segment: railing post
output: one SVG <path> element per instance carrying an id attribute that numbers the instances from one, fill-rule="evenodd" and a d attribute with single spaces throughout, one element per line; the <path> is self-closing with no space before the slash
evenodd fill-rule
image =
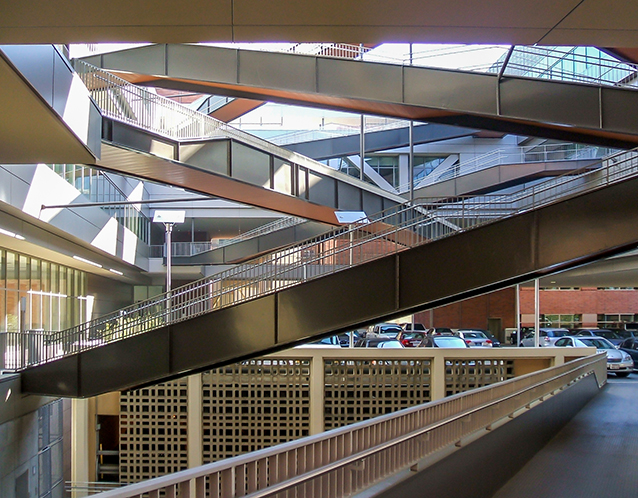
<path id="1" fill-rule="evenodd" d="M 446 380 L 445 369 L 446 368 L 445 361 L 445 356 L 442 354 L 436 354 L 440 351 L 435 351 L 435 355 L 431 359 L 431 367 L 430 371 L 431 379 L 430 383 L 431 385 L 431 390 L 430 395 L 431 401 L 439 400 L 445 397 L 446 388 L 445 384 Z"/>
<path id="2" fill-rule="evenodd" d="M 309 420 L 309 434 L 314 435 L 324 432 L 324 375 L 325 371 L 324 364 L 324 359 L 320 351 L 315 350 L 311 360 L 309 384 L 309 409 L 310 413 Z"/>

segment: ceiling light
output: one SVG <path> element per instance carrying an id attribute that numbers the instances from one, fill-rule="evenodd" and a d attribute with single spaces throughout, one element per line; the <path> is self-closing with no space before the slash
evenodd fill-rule
<path id="1" fill-rule="evenodd" d="M 102 265 L 98 263 L 92 261 L 81 257 L 76 255 L 74 255 L 73 258 L 77 260 L 91 265 L 100 268 L 102 268 Z"/>
<path id="2" fill-rule="evenodd" d="M 0 234 L 6 235 L 17 239 L 20 240 L 25 240 L 25 238 L 24 237 L 20 235 L 4 229 L 0 228 Z"/>
<path id="3" fill-rule="evenodd" d="M 110 268 L 109 267 L 109 271 L 113 273 L 118 275 L 123 276 L 123 273 L 117 270 Z"/>

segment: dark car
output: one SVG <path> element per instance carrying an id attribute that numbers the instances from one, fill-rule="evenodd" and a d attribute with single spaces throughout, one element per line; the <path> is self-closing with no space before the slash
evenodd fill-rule
<path id="1" fill-rule="evenodd" d="M 623 342 L 623 337 L 614 331 L 607 329 L 576 329 L 572 331 L 572 335 L 578 336 L 597 337 L 603 337 L 607 339 L 616 346 Z"/>
<path id="2" fill-rule="evenodd" d="M 355 331 L 344 333 L 338 334 L 338 340 L 341 347 L 349 347 L 350 343 L 350 334 L 353 334 L 353 345 L 364 336 L 360 332 L 355 330 Z"/>
<path id="3" fill-rule="evenodd" d="M 416 322 L 413 323 L 409 322 L 407 323 L 401 323 L 400 326 L 406 331 L 412 331 L 412 330 L 425 332 L 428 330 L 427 329 L 422 323 Z"/>
<path id="4" fill-rule="evenodd" d="M 400 349 L 404 347 L 400 342 L 393 338 L 383 337 L 373 337 L 371 338 L 367 338 L 359 340 L 355 346 L 356 347 L 379 348 L 395 348 Z"/>
<path id="5" fill-rule="evenodd" d="M 428 335 L 447 334 L 453 335 L 454 333 L 452 329 L 447 327 L 433 327 L 435 328 L 430 328 L 426 331 Z"/>
<path id="6" fill-rule="evenodd" d="M 418 347 L 421 343 L 426 335 L 426 331 L 402 331 L 397 335 L 396 339 L 402 343 L 404 347 Z"/>
<path id="7" fill-rule="evenodd" d="M 638 337 L 630 337 L 621 342 L 619 346 L 619 350 L 623 351 L 630 355 L 634 362 L 634 370 L 637 370 L 638 366 Z"/>

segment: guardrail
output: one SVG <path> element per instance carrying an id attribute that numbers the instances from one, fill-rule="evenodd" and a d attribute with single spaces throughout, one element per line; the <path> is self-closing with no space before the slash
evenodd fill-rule
<path id="1" fill-rule="evenodd" d="M 131 498 L 146 495 L 157 498 L 163 493 L 167 496 L 180 497 L 253 498 L 303 496 L 308 498 L 347 496 L 362 491 L 396 473 L 408 469 L 424 458 L 452 445 L 460 445 L 463 440 L 517 415 L 588 376 L 594 375 L 600 387 L 606 382 L 606 354 L 600 353 L 493 385 L 473 390 L 436 401 L 330 431 L 248 454 L 131 485 L 102 494 L 102 498 Z"/>
<path id="2" fill-rule="evenodd" d="M 534 162 L 548 162 L 586 160 L 601 160 L 606 156 L 617 153 L 614 149 L 567 143 L 565 144 L 547 144 L 494 150 L 487 153 L 459 163 L 452 166 L 453 171 L 448 170 L 435 176 L 430 175 L 416 182 L 414 188 L 421 188 L 441 181 L 460 177 L 489 168 L 505 164 L 520 164 Z M 404 184 L 397 187 L 397 193 L 405 193 L 409 188 L 409 184 Z"/>
<path id="3" fill-rule="evenodd" d="M 214 118 L 128 82 L 106 71 L 79 60 L 75 60 L 75 69 L 104 116 L 173 140 L 182 141 L 205 140 L 218 137 L 234 140 L 287 161 L 356 186 L 391 198 L 394 194 L 386 192 L 381 189 L 330 168 L 324 164 L 292 151 L 275 145 L 268 141 L 246 132 L 242 131 Z"/>
<path id="4" fill-rule="evenodd" d="M 638 154 L 632 151 L 607 158 L 600 169 L 561 176 L 510 195 L 449 199 L 419 199 L 417 205 L 403 204 L 352 224 L 307 240 L 173 290 L 61 332 L 57 336 L 59 348 L 47 350 L 54 355 L 41 357 L 37 363 L 44 362 L 139 334 L 279 291 L 306 281 L 339 271 L 400 251 L 423 244 L 512 215 L 541 207 L 573 195 L 584 193 L 638 175 Z"/>

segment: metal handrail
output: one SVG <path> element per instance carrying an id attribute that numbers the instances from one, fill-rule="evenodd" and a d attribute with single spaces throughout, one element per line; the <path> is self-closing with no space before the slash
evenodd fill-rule
<path id="1" fill-rule="evenodd" d="M 218 247 L 222 247 L 263 235 L 264 235 L 287 228 L 296 226 L 306 222 L 307 220 L 298 217 L 290 216 L 288 217 L 283 217 L 266 224 L 260 226 L 256 228 L 232 238 L 221 240 L 218 245 Z"/>
<path id="2" fill-rule="evenodd" d="M 174 242 L 171 244 L 173 256 L 192 256 L 200 254 L 264 235 L 305 223 L 306 219 L 291 216 L 289 217 L 283 217 L 268 223 L 229 239 L 223 239 L 200 242 Z M 165 244 L 151 246 L 152 257 L 161 257 L 165 256 Z"/>
<path id="3" fill-rule="evenodd" d="M 273 143 L 281 146 L 325 139 L 357 135 L 361 134 L 361 128 L 356 126 L 350 126 L 340 125 L 341 129 L 330 130 L 325 128 L 330 124 L 326 124 L 323 128 L 316 130 L 305 130 L 295 131 L 272 137 L 269 140 Z M 405 128 L 409 126 L 409 121 L 403 120 L 393 120 L 379 125 L 366 126 L 364 132 L 369 133 Z M 426 124 L 419 124 L 422 126 L 428 125 Z"/>
<path id="4" fill-rule="evenodd" d="M 203 494 L 208 487 L 211 496 L 226 498 L 246 497 L 263 498 L 287 491 L 293 492 L 290 496 L 326 496 L 326 489 L 339 489 L 335 496 L 345 496 L 366 489 L 385 478 L 410 467 L 427 456 L 462 440 L 503 420 L 514 417 L 535 404 L 594 374 L 600 388 L 606 381 L 606 354 L 600 353 L 496 384 L 476 389 L 372 419 L 236 457 L 134 484 L 104 493 L 102 498 L 133 498 L 147 493 L 156 497 L 163 491 L 172 497 L 178 489 L 180 496 L 187 496 L 193 486 Z M 350 479 L 343 472 L 356 472 L 365 468 L 366 472 L 357 472 L 357 479 Z"/>
<path id="5" fill-rule="evenodd" d="M 399 202 L 398 198 L 393 198 L 394 194 L 330 168 L 324 164 L 292 151 L 275 145 L 254 135 L 242 131 L 214 118 L 128 82 L 106 71 L 80 60 L 75 60 L 75 66 L 78 74 L 88 89 L 104 116 L 173 140 L 182 141 L 197 141 L 218 138 L 231 139 L 282 159 L 358 187 Z"/>
<path id="6" fill-rule="evenodd" d="M 454 170 L 452 175 L 440 178 L 449 173 L 449 169 L 436 176 L 429 175 L 415 183 L 414 189 L 431 185 L 440 181 L 460 177 L 495 166 L 506 164 L 521 164 L 531 162 L 554 162 L 572 160 L 601 159 L 604 157 L 616 152 L 612 149 L 603 148 L 594 146 L 585 146 L 569 143 L 561 143 L 507 148 L 494 150 L 453 166 Z M 411 186 L 407 183 L 397 187 L 397 193 L 405 193 Z"/>
<path id="7" fill-rule="evenodd" d="M 420 199 L 417 205 L 402 204 L 372 216 L 360 223 L 342 227 L 186 285 L 148 300 L 143 301 L 59 333 L 59 347 L 49 348 L 42 356 L 40 362 L 44 362 L 139 334 L 263 296 L 400 251 L 417 246 L 506 217 L 533 209 L 638 175 L 638 154 L 632 151 L 613 156 L 605 160 L 601 168 L 593 171 L 585 170 L 578 174 L 567 174 L 533 186 L 511 195 L 468 197 L 453 199 Z"/>

